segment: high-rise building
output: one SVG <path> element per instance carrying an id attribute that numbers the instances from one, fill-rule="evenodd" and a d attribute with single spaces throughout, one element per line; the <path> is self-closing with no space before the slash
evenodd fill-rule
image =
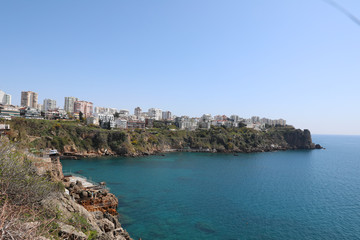
<path id="1" fill-rule="evenodd" d="M 161 120 L 162 118 L 162 110 L 160 109 L 154 108 L 150 108 L 148 111 L 149 117 L 154 119 L 157 120 Z"/>
<path id="2" fill-rule="evenodd" d="M 0 104 L 7 105 L 11 105 L 11 95 L 7 94 L 4 92 L 0 90 Z"/>
<path id="3" fill-rule="evenodd" d="M 92 116 L 93 112 L 93 104 L 92 102 L 82 101 L 76 101 L 74 104 L 74 113 L 80 114 L 78 113 L 82 112 L 83 114 L 83 116 L 87 118 L 88 117 Z"/>
<path id="4" fill-rule="evenodd" d="M 136 107 L 134 110 L 134 115 L 139 119 L 141 115 L 142 111 L 143 110 L 139 107 Z"/>
<path id="5" fill-rule="evenodd" d="M 21 92 L 21 106 L 26 106 L 34 108 L 37 108 L 38 100 L 38 93 L 37 93 L 30 91 L 25 91 Z"/>
<path id="6" fill-rule="evenodd" d="M 162 113 L 162 120 L 171 120 L 172 119 L 172 115 L 170 111 L 165 111 L 163 112 Z"/>
<path id="7" fill-rule="evenodd" d="M 79 100 L 77 99 L 79 98 L 71 97 L 65 97 L 64 109 L 65 111 L 70 113 L 74 113 L 74 103 Z"/>
<path id="8" fill-rule="evenodd" d="M 56 109 L 56 100 L 49 99 L 45 99 L 43 102 L 43 107 L 42 107 L 44 112 L 45 112 Z"/>

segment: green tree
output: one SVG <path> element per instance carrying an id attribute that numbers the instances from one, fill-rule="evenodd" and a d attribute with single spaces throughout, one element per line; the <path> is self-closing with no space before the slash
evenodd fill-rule
<path id="1" fill-rule="evenodd" d="M 83 114 L 80 110 L 79 115 L 79 117 L 80 121 L 84 121 Z"/>

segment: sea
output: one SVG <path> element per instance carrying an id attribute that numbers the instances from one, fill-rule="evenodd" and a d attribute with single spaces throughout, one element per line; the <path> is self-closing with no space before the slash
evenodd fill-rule
<path id="1" fill-rule="evenodd" d="M 313 135 L 313 142 L 320 144 L 327 149 L 317 150 L 295 150 L 260 153 L 240 154 L 202 153 L 188 153 L 184 152 L 168 153 L 164 156 L 126 157 L 73 160 L 62 160 L 64 172 L 78 173 L 96 182 L 105 181 L 110 189 L 119 199 L 119 220 L 134 239 L 150 240 L 201 239 L 227 240 L 244 239 L 360 239 L 360 136 Z"/>

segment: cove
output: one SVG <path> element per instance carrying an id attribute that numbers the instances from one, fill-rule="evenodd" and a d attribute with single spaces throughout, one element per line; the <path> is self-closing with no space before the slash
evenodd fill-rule
<path id="1" fill-rule="evenodd" d="M 302 150 L 244 154 L 240 155 L 212 153 L 170 153 L 163 156 L 150 156 L 134 158 L 123 157 L 74 160 L 62 160 L 64 172 L 74 172 L 81 171 L 82 175 L 96 182 L 105 181 L 110 189 L 119 199 L 118 209 L 120 221 L 134 239 L 201 239 L 358 239 L 360 235 L 360 154 L 358 150 L 360 143 L 360 136 L 324 136 L 314 135 L 313 140 L 324 146 L 327 150 Z"/>

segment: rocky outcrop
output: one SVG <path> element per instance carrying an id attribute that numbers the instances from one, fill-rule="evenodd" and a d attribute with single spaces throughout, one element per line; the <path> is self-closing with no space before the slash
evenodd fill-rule
<path id="1" fill-rule="evenodd" d="M 102 212 L 106 212 L 113 215 L 118 215 L 116 209 L 118 205 L 118 200 L 114 194 L 110 193 L 105 187 L 105 183 L 97 185 L 92 186 L 84 187 L 81 181 L 69 182 L 69 178 L 65 176 L 64 181 L 65 188 L 68 190 L 69 195 L 79 204 L 83 206 L 86 209 L 91 212 L 101 211 Z"/>
<path id="2" fill-rule="evenodd" d="M 76 230 L 73 226 L 65 224 L 61 222 L 59 224 L 60 231 L 59 229 L 59 237 L 64 238 L 62 239 L 86 240 L 87 238 L 87 237 L 83 232 L 79 231 Z"/>
<path id="3" fill-rule="evenodd" d="M 114 239 L 125 240 L 131 240 L 130 236 L 121 226 L 121 225 L 117 219 L 113 216 L 111 214 L 98 211 L 99 212 L 93 212 L 93 214 L 97 220 L 97 225 L 99 226 L 103 233 L 99 239 Z"/>
<path id="4" fill-rule="evenodd" d="M 45 207 L 50 209 L 56 207 L 61 214 L 61 221 L 58 222 L 60 228 L 59 235 L 62 239 L 88 239 L 88 236 L 84 233 L 76 229 L 72 226 L 68 224 L 64 223 L 74 218 L 74 216 L 78 216 L 89 224 L 90 228 L 97 233 L 97 237 L 94 239 L 109 240 L 133 240 L 130 236 L 122 227 L 116 216 L 114 216 L 109 213 L 100 211 L 90 212 L 71 198 L 68 194 L 63 194 L 55 199 L 47 199 L 42 203 Z"/>
<path id="5" fill-rule="evenodd" d="M 41 175 L 46 175 L 48 174 L 53 180 L 58 181 L 62 180 L 64 177 L 62 169 L 62 167 L 59 156 L 47 157 L 41 157 L 43 158 L 38 157 L 28 156 L 32 161 L 38 174 Z"/>
<path id="6" fill-rule="evenodd" d="M 51 158 L 32 158 L 35 168 L 38 174 L 43 175 L 50 175 L 52 181 L 57 181 L 63 179 L 67 192 L 57 194 L 55 198 L 46 198 L 41 203 L 44 209 L 56 209 L 57 217 L 55 221 L 58 226 L 58 237 L 62 239 L 87 240 L 90 236 L 91 239 L 108 240 L 132 240 L 129 234 L 122 228 L 120 223 L 117 218 L 117 213 L 116 208 L 118 204 L 118 199 L 104 187 L 104 183 L 98 186 L 88 187 L 83 186 L 82 182 L 70 183 L 67 178 L 63 176 L 62 166 L 58 157 Z M 79 224 L 83 225 L 79 228 L 73 227 Z"/>
<path id="7" fill-rule="evenodd" d="M 285 132 L 283 136 L 284 136 L 285 141 L 286 141 L 290 148 L 297 149 L 315 149 L 315 145 L 312 141 L 311 135 L 310 131 L 306 129 L 302 131 L 299 129 L 297 129 L 297 130 Z"/>

